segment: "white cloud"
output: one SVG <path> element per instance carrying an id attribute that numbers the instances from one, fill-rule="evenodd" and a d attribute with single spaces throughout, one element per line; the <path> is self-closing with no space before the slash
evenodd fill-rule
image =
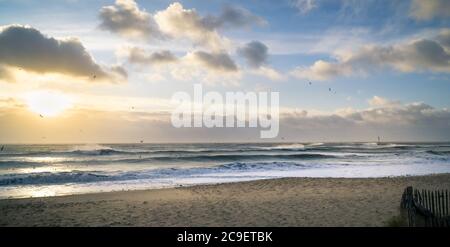
<path id="1" fill-rule="evenodd" d="M 255 15 L 243 8 L 231 6 L 225 6 L 219 15 L 214 15 L 202 16 L 194 9 L 185 9 L 181 3 L 175 2 L 169 5 L 166 9 L 158 11 L 153 15 L 144 10 L 140 9 L 135 0 L 117 0 L 115 5 L 102 7 L 100 11 L 101 28 L 128 38 L 136 38 L 145 40 L 152 39 L 173 39 L 180 40 L 185 39 L 191 42 L 195 45 L 199 45 L 216 51 L 227 50 L 231 45 L 231 41 L 219 34 L 218 29 L 227 28 L 243 28 L 255 25 L 263 25 L 266 23 L 264 19 Z"/>
<path id="2" fill-rule="evenodd" d="M 176 2 L 168 6 L 165 10 L 157 12 L 154 17 L 161 30 L 172 38 L 186 38 L 198 45 L 202 45 L 214 50 L 222 50 L 229 46 L 229 41 L 225 38 L 220 36 L 216 30 L 209 27 L 204 23 L 202 18 L 195 9 L 185 9 L 180 3 Z"/>
<path id="3" fill-rule="evenodd" d="M 369 99 L 368 102 L 371 107 L 396 107 L 400 105 L 400 102 L 398 101 L 394 101 L 378 96 L 373 96 L 373 98 Z"/>
<path id="4" fill-rule="evenodd" d="M 317 80 L 319 81 L 328 80 L 334 77 L 352 75 L 352 68 L 348 64 L 342 63 L 334 63 L 328 62 L 321 60 L 317 60 L 312 66 L 308 67 L 298 67 L 291 71 L 290 74 L 295 77 L 301 79 Z"/>
<path id="5" fill-rule="evenodd" d="M 315 0 L 291 0 L 291 5 L 297 9 L 298 9 L 300 13 L 305 14 L 317 7 L 317 1 Z"/>
<path id="6" fill-rule="evenodd" d="M 138 56 L 134 55 L 133 63 L 140 65 L 151 65 L 151 67 L 145 69 L 145 73 L 139 73 L 143 80 L 153 83 L 154 82 L 172 80 L 183 82 L 200 82 L 211 85 L 215 85 L 219 84 L 227 86 L 233 86 L 237 85 L 241 77 L 241 72 L 239 68 L 227 53 L 199 51 L 195 51 L 189 52 L 182 56 L 167 60 L 169 56 L 164 52 L 149 53 L 142 50 Z"/>
<path id="7" fill-rule="evenodd" d="M 259 67 L 250 71 L 251 73 L 265 77 L 271 79 L 269 80 L 278 81 L 285 80 L 286 78 L 286 77 L 276 70 L 272 68 L 264 66 Z"/>

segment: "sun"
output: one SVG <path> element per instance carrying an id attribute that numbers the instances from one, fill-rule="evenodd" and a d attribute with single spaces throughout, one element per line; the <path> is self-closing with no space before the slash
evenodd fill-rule
<path id="1" fill-rule="evenodd" d="M 25 100 L 29 110 L 42 116 L 43 117 L 52 117 L 56 116 L 60 114 L 72 106 L 71 99 L 67 96 L 60 92 L 52 91 L 35 91 L 29 93 L 25 95 Z"/>

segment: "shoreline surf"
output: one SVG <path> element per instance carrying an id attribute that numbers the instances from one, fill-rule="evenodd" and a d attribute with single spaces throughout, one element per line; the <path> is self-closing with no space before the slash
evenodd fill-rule
<path id="1" fill-rule="evenodd" d="M 162 188 L 203 184 L 234 182 L 289 177 L 332 177 L 349 178 L 411 176 L 446 173 L 450 173 L 450 143 L 429 144 L 417 143 L 402 144 L 394 143 L 379 145 L 375 143 L 270 143 L 251 144 L 241 143 L 212 145 L 203 143 L 186 145 L 176 144 L 121 144 L 99 145 L 29 145 L 7 146 L 0 156 L 0 198 L 19 197 L 34 197 L 90 193 L 96 192 Z"/>

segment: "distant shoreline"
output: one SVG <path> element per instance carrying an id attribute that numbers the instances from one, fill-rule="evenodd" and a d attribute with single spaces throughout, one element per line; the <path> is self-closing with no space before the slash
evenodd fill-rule
<path id="1" fill-rule="evenodd" d="M 390 219 L 398 215 L 400 199 L 404 188 L 411 185 L 419 188 L 430 189 L 450 189 L 450 174 L 435 174 L 437 175 L 382 178 L 285 178 L 207 185 L 196 185 L 187 187 L 98 193 L 39 198 L 15 199 L 0 200 L 0 226 L 385 226 Z"/>

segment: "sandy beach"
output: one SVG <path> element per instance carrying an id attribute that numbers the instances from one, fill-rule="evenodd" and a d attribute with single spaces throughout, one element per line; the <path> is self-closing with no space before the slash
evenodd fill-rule
<path id="1" fill-rule="evenodd" d="M 399 215 L 399 202 L 404 188 L 409 185 L 419 188 L 438 189 L 450 189 L 450 173 L 426 176 L 385 178 L 288 178 L 235 183 L 138 191 L 131 191 L 39 198 L 0 200 L 0 226 L 6 226 L 385 226 L 390 218 Z"/>

